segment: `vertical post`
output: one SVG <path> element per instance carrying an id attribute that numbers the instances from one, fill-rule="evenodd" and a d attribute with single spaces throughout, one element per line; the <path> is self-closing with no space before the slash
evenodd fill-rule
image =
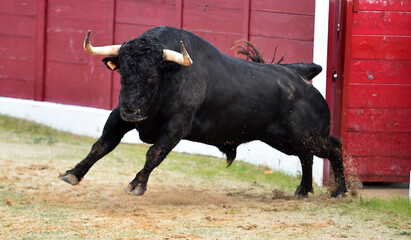
<path id="1" fill-rule="evenodd" d="M 109 2 L 110 6 L 109 9 L 112 9 L 111 14 L 110 12 L 111 19 L 109 19 L 108 32 L 110 35 L 111 33 L 111 41 L 114 46 L 115 44 L 115 31 L 116 13 L 116 9 L 117 1 L 115 0 L 113 0 Z M 116 106 L 113 105 L 113 101 L 114 95 L 113 97 L 114 83 L 114 71 L 109 71 L 111 72 L 107 73 L 108 77 L 110 81 L 110 85 L 109 94 L 108 99 L 109 97 L 109 102 L 107 108 L 111 110 L 112 109 Z"/>
<path id="2" fill-rule="evenodd" d="M 343 45 L 342 54 L 342 58 L 343 74 L 344 78 L 342 82 L 341 119 L 341 127 L 340 134 L 342 139 L 344 164 L 346 164 L 345 159 L 350 155 L 347 151 L 348 135 L 347 127 L 348 123 L 348 104 L 349 94 L 348 90 L 350 73 L 351 57 L 351 46 L 353 15 L 353 0 L 341 0 L 341 4 L 342 12 L 344 17 L 342 23 L 343 24 L 342 31 L 343 35 L 342 37 Z M 354 170 L 350 170 L 349 174 L 355 174 L 355 172 L 351 172 Z"/>
<path id="3" fill-rule="evenodd" d="M 243 38 L 244 40 L 249 41 L 250 21 L 250 8 L 251 0 L 243 0 L 243 24 L 242 28 Z"/>
<path id="4" fill-rule="evenodd" d="M 178 28 L 182 29 L 183 27 L 183 0 L 176 0 L 176 20 L 175 27 Z"/>
<path id="5" fill-rule="evenodd" d="M 359 1 L 357 0 L 353 0 L 353 4 L 352 2 L 353 7 L 352 8 L 353 12 L 358 12 L 359 6 Z"/>
<path id="6" fill-rule="evenodd" d="M 36 61 L 36 68 L 35 80 L 34 85 L 35 83 L 34 90 L 33 99 L 37 101 L 43 101 L 44 99 L 45 66 L 46 46 L 47 11 L 46 12 L 47 6 L 47 0 L 37 0 L 37 30 L 36 35 L 37 33 L 36 44 L 36 55 L 35 53 Z"/>

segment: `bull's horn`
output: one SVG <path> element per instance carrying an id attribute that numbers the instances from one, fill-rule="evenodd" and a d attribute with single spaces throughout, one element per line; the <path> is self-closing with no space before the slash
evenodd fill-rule
<path id="1" fill-rule="evenodd" d="M 99 47 L 93 47 L 90 42 L 90 38 L 91 30 L 89 30 L 85 39 L 83 46 L 84 49 L 88 54 L 96 56 L 118 56 L 121 45 L 111 45 Z"/>
<path id="2" fill-rule="evenodd" d="M 184 66 L 190 66 L 193 62 L 185 48 L 185 47 L 182 41 L 180 41 L 181 54 L 172 50 L 164 49 L 163 52 L 163 60 L 168 61 L 176 62 L 177 63 Z"/>

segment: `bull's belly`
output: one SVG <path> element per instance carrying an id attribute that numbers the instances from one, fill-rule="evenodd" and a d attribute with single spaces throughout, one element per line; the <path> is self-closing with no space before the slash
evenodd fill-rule
<path id="1" fill-rule="evenodd" d="M 223 124 L 221 122 L 209 123 L 204 123 L 200 125 L 193 124 L 191 131 L 185 139 L 193 141 L 200 142 L 212 145 L 239 145 L 243 143 L 258 139 L 259 133 L 265 129 L 266 127 L 262 125 L 250 125 L 249 123 L 239 124 L 234 122 Z"/>

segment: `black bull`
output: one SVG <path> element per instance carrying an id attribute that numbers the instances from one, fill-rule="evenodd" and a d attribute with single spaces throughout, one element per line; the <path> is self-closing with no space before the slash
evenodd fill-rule
<path id="1" fill-rule="evenodd" d="M 60 176 L 62 180 L 74 185 L 79 183 L 94 163 L 111 151 L 118 145 L 124 134 L 136 128 L 142 141 L 152 144 L 146 155 L 146 161 L 143 168 L 130 183 L 126 189 L 126 193 L 137 195 L 144 194 L 150 174 L 165 158 L 172 149 L 183 139 L 214 145 L 227 156 L 228 165 L 236 158 L 236 149 L 240 144 L 255 140 L 259 140 L 289 155 L 295 155 L 299 157 L 302 167 L 302 181 L 294 194 L 303 196 L 313 191 L 312 184 L 312 173 L 313 155 L 330 160 L 334 172 L 336 189 L 331 193 L 333 197 L 346 194 L 346 186 L 343 168 L 342 148 L 340 139 L 330 136 L 330 114 L 328 106 L 321 94 L 308 81 L 321 72 L 321 67 L 315 64 L 262 64 L 229 57 L 201 38 L 189 32 L 169 27 L 158 27 L 149 30 L 135 39 L 126 42 L 109 57 L 102 60 L 113 68 L 118 69 L 121 76 L 121 89 L 118 106 L 112 111 L 105 125 L 102 135 L 94 145 L 86 158 Z M 184 43 L 193 63 L 185 65 L 166 60 L 163 49 L 180 50 L 179 40 Z"/>

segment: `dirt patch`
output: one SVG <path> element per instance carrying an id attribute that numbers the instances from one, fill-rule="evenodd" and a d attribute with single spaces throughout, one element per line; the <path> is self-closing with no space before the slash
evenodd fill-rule
<path id="1" fill-rule="evenodd" d="M 399 198 L 397 197 L 404 198 L 408 198 L 409 196 L 409 183 L 405 182 L 403 183 L 368 183 L 362 184 L 358 190 L 358 194 L 363 197 L 366 198 L 380 198 L 384 199 Z"/>
<path id="2" fill-rule="evenodd" d="M 384 199 L 395 198 L 399 197 L 402 198 L 407 198 L 409 195 L 409 189 L 400 188 L 392 189 L 388 188 L 384 189 L 378 188 L 365 188 L 363 189 L 358 189 L 358 194 L 365 198 L 380 198 Z"/>

